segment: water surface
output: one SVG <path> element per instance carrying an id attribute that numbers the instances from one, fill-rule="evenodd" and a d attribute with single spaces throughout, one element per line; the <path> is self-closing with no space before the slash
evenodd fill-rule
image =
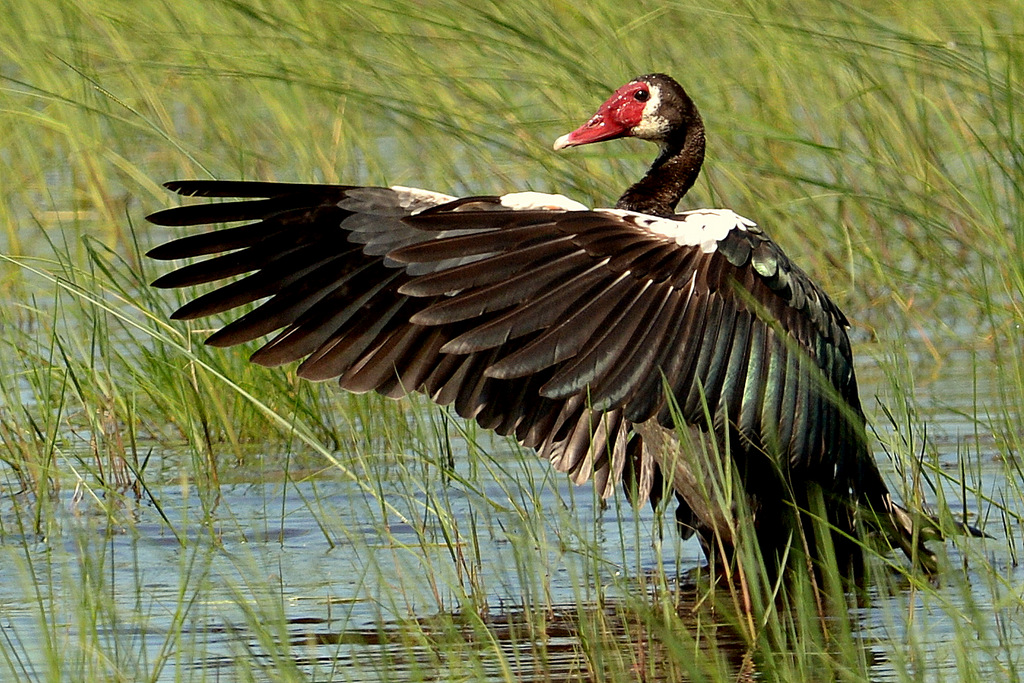
<path id="1" fill-rule="evenodd" d="M 577 488 L 504 440 L 483 441 L 488 456 L 472 456 L 452 425 L 454 471 L 423 465 L 415 454 L 381 453 L 364 476 L 348 477 L 310 454 L 259 453 L 222 471 L 218 497 L 203 497 L 190 480 L 195 462 L 185 453 L 154 450 L 146 467 L 148 489 L 94 499 L 90 488 L 63 485 L 53 499 L 42 502 L 11 492 L 3 500 L 0 554 L 2 635 L 25 671 L 39 675 L 60 656 L 70 669 L 82 654 L 46 643 L 100 643 L 123 659 L 109 665 L 131 677 L 159 680 L 232 680 L 240 669 L 273 681 L 283 666 L 311 679 L 340 681 L 485 679 L 560 680 L 590 671 L 579 627 L 587 622 L 643 642 L 642 627 L 619 606 L 628 592 L 673 591 L 685 616 L 702 593 L 691 585 L 703 560 L 696 542 L 678 542 L 668 522 L 662 530 L 649 505 L 635 512 L 619 494 L 604 511 L 588 487 Z M 901 655 L 899 639 L 910 632 L 928 660 L 914 664 L 938 677 L 956 672 L 955 655 L 942 645 L 964 633 L 957 611 L 991 610 L 1022 578 L 1004 534 L 1020 524 L 948 482 L 941 482 L 952 511 L 983 525 L 995 539 L 969 542 L 966 555 L 950 545 L 952 567 L 971 576 L 971 594 L 962 594 L 963 581 L 949 581 L 947 610 L 921 603 L 910 587 L 873 596 L 855 613 L 872 673 L 881 681 L 892 677 L 891 660 Z M 998 378 L 979 376 L 971 353 L 951 353 L 941 375 L 920 389 L 930 451 L 954 477 L 965 471 L 975 487 L 1019 515 L 1024 510 L 997 456 L 996 435 L 981 431 L 974 408 L 998 389 Z M 895 489 L 900 478 L 884 455 L 884 443 L 903 437 L 903 427 L 877 419 L 879 460 Z M 1024 633 L 979 636 L 978 648 L 991 648 L 992 673 L 1013 664 L 991 639 L 1024 637 Z M 862 395 L 884 401 L 883 380 L 869 361 L 862 370 Z M 994 585 L 971 566 L 986 555 L 1006 584 Z M 723 627 L 718 648 L 734 647 L 737 663 L 745 652 L 738 635 Z M 53 522 L 39 530 L 33 512 L 40 503 L 50 507 Z M 357 473 L 363 465 L 337 456 Z"/>

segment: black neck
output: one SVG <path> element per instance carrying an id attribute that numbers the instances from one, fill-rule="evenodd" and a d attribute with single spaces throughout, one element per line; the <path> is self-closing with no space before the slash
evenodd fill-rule
<path id="1" fill-rule="evenodd" d="M 704 127 L 699 116 L 687 126 L 685 134 L 678 139 L 671 138 L 664 143 L 662 152 L 642 179 L 627 189 L 616 204 L 616 208 L 660 216 L 673 216 L 677 204 L 696 181 L 704 159 L 705 145 Z"/>

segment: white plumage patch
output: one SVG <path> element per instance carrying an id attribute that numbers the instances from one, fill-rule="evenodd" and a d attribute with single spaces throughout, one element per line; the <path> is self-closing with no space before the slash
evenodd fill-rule
<path id="1" fill-rule="evenodd" d="M 700 209 L 677 214 L 673 218 L 652 216 L 635 212 L 617 209 L 598 209 L 599 212 L 617 216 L 632 223 L 645 230 L 671 239 L 681 246 L 699 246 L 704 253 L 713 253 L 717 248 L 717 243 L 723 239 L 734 229 L 745 230 L 756 225 L 753 221 L 743 217 L 728 209 Z"/>
<path id="2" fill-rule="evenodd" d="M 458 199 L 453 196 L 421 189 L 398 186 L 388 188 L 378 187 L 357 187 L 346 190 L 344 198 L 338 203 L 338 207 L 360 214 L 400 217 L 418 213 L 422 211 Z"/>
<path id="3" fill-rule="evenodd" d="M 507 193 L 500 198 L 502 206 L 514 210 L 550 210 L 573 211 L 585 211 L 590 209 L 585 205 L 561 195 L 532 192 Z"/>
<path id="4" fill-rule="evenodd" d="M 389 187 L 398 195 L 400 207 L 407 210 L 413 215 L 430 208 L 454 201 L 457 197 L 429 190 L 400 186 Z"/>
<path id="5" fill-rule="evenodd" d="M 341 208 L 353 213 L 342 220 L 342 226 L 349 232 L 348 239 L 352 243 L 364 245 L 364 253 L 371 256 L 385 256 L 393 250 L 424 240 L 424 232 L 403 223 L 403 218 L 452 201 L 458 198 L 446 194 L 415 188 L 394 186 L 389 188 L 375 187 L 359 187 L 346 190 L 344 198 L 337 204 Z M 396 263 L 385 257 L 384 263 L 393 267 Z"/>
<path id="6" fill-rule="evenodd" d="M 657 113 L 661 107 L 662 95 L 661 88 L 656 85 L 649 84 L 648 90 L 650 94 L 650 98 L 644 106 L 640 123 L 631 130 L 629 134 L 639 139 L 660 140 L 671 131 L 671 125 L 667 119 Z"/>

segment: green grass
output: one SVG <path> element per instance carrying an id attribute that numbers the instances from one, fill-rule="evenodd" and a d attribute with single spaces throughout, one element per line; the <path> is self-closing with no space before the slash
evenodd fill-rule
<path id="1" fill-rule="evenodd" d="M 0 23 L 0 562 L 5 577 L 0 620 L 0 680 L 280 680 L 565 679 L 733 680 L 751 670 L 768 681 L 869 681 L 880 656 L 890 680 L 1015 680 L 1022 659 L 1021 536 L 1024 505 L 1024 144 L 1018 112 L 1024 111 L 1024 6 L 955 0 L 896 6 L 843 2 L 589 3 L 586 9 L 540 3 L 398 2 L 14 2 Z M 879 558 L 867 597 L 761 581 L 755 557 L 747 563 L 756 616 L 744 616 L 738 592 L 704 583 L 691 595 L 670 574 L 693 553 L 668 537 L 651 547 L 651 522 L 615 499 L 622 522 L 594 521 L 590 489 L 572 490 L 522 452 L 418 401 L 355 396 L 247 364 L 244 352 L 205 349 L 203 326 L 167 322 L 179 295 L 147 288 L 159 270 L 141 254 L 174 233 L 145 224 L 143 215 L 175 202 L 159 183 L 186 177 L 404 184 L 451 192 L 554 191 L 605 206 L 644 169 L 654 150 L 626 141 L 554 155 L 550 142 L 587 118 L 610 90 L 638 73 L 671 72 L 691 92 L 708 124 L 708 163 L 686 205 L 728 206 L 760 223 L 838 302 L 851 318 L 865 405 L 878 433 L 876 453 L 901 498 L 974 517 L 995 539 L 950 541 L 937 582 L 905 571 L 896 557 Z M 294 616 L 330 613 L 325 632 L 360 634 L 363 661 L 350 668 L 351 645 L 296 642 Z M 307 529 L 308 554 L 284 532 Z"/>

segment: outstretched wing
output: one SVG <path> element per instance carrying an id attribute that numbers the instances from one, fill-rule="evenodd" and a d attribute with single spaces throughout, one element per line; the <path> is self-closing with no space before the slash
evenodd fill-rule
<path id="1" fill-rule="evenodd" d="M 211 336 L 207 343 L 228 347 L 278 332 L 251 359 L 269 366 L 300 360 L 299 375 L 318 380 L 337 378 L 345 389 L 394 396 L 417 390 L 491 430 L 513 435 L 581 482 L 593 475 L 602 494 L 608 496 L 624 472 L 647 493 L 657 470 L 630 431 L 630 425 L 653 419 L 671 428 L 673 409 L 664 389 L 668 385 L 687 423 L 730 432 L 748 446 L 767 452 L 829 488 L 855 489 L 864 452 L 863 424 L 842 312 L 751 222 L 729 211 L 694 211 L 669 219 L 610 209 L 590 210 L 563 197 L 530 193 L 461 199 L 417 189 L 180 180 L 166 185 L 181 194 L 242 200 L 171 208 L 148 217 L 154 224 L 178 226 L 240 221 L 247 224 L 177 239 L 148 253 L 159 260 L 212 256 L 163 275 L 154 286 L 183 287 L 237 278 L 181 307 L 173 317 L 186 320 L 223 312 L 265 298 L 264 302 Z"/>

